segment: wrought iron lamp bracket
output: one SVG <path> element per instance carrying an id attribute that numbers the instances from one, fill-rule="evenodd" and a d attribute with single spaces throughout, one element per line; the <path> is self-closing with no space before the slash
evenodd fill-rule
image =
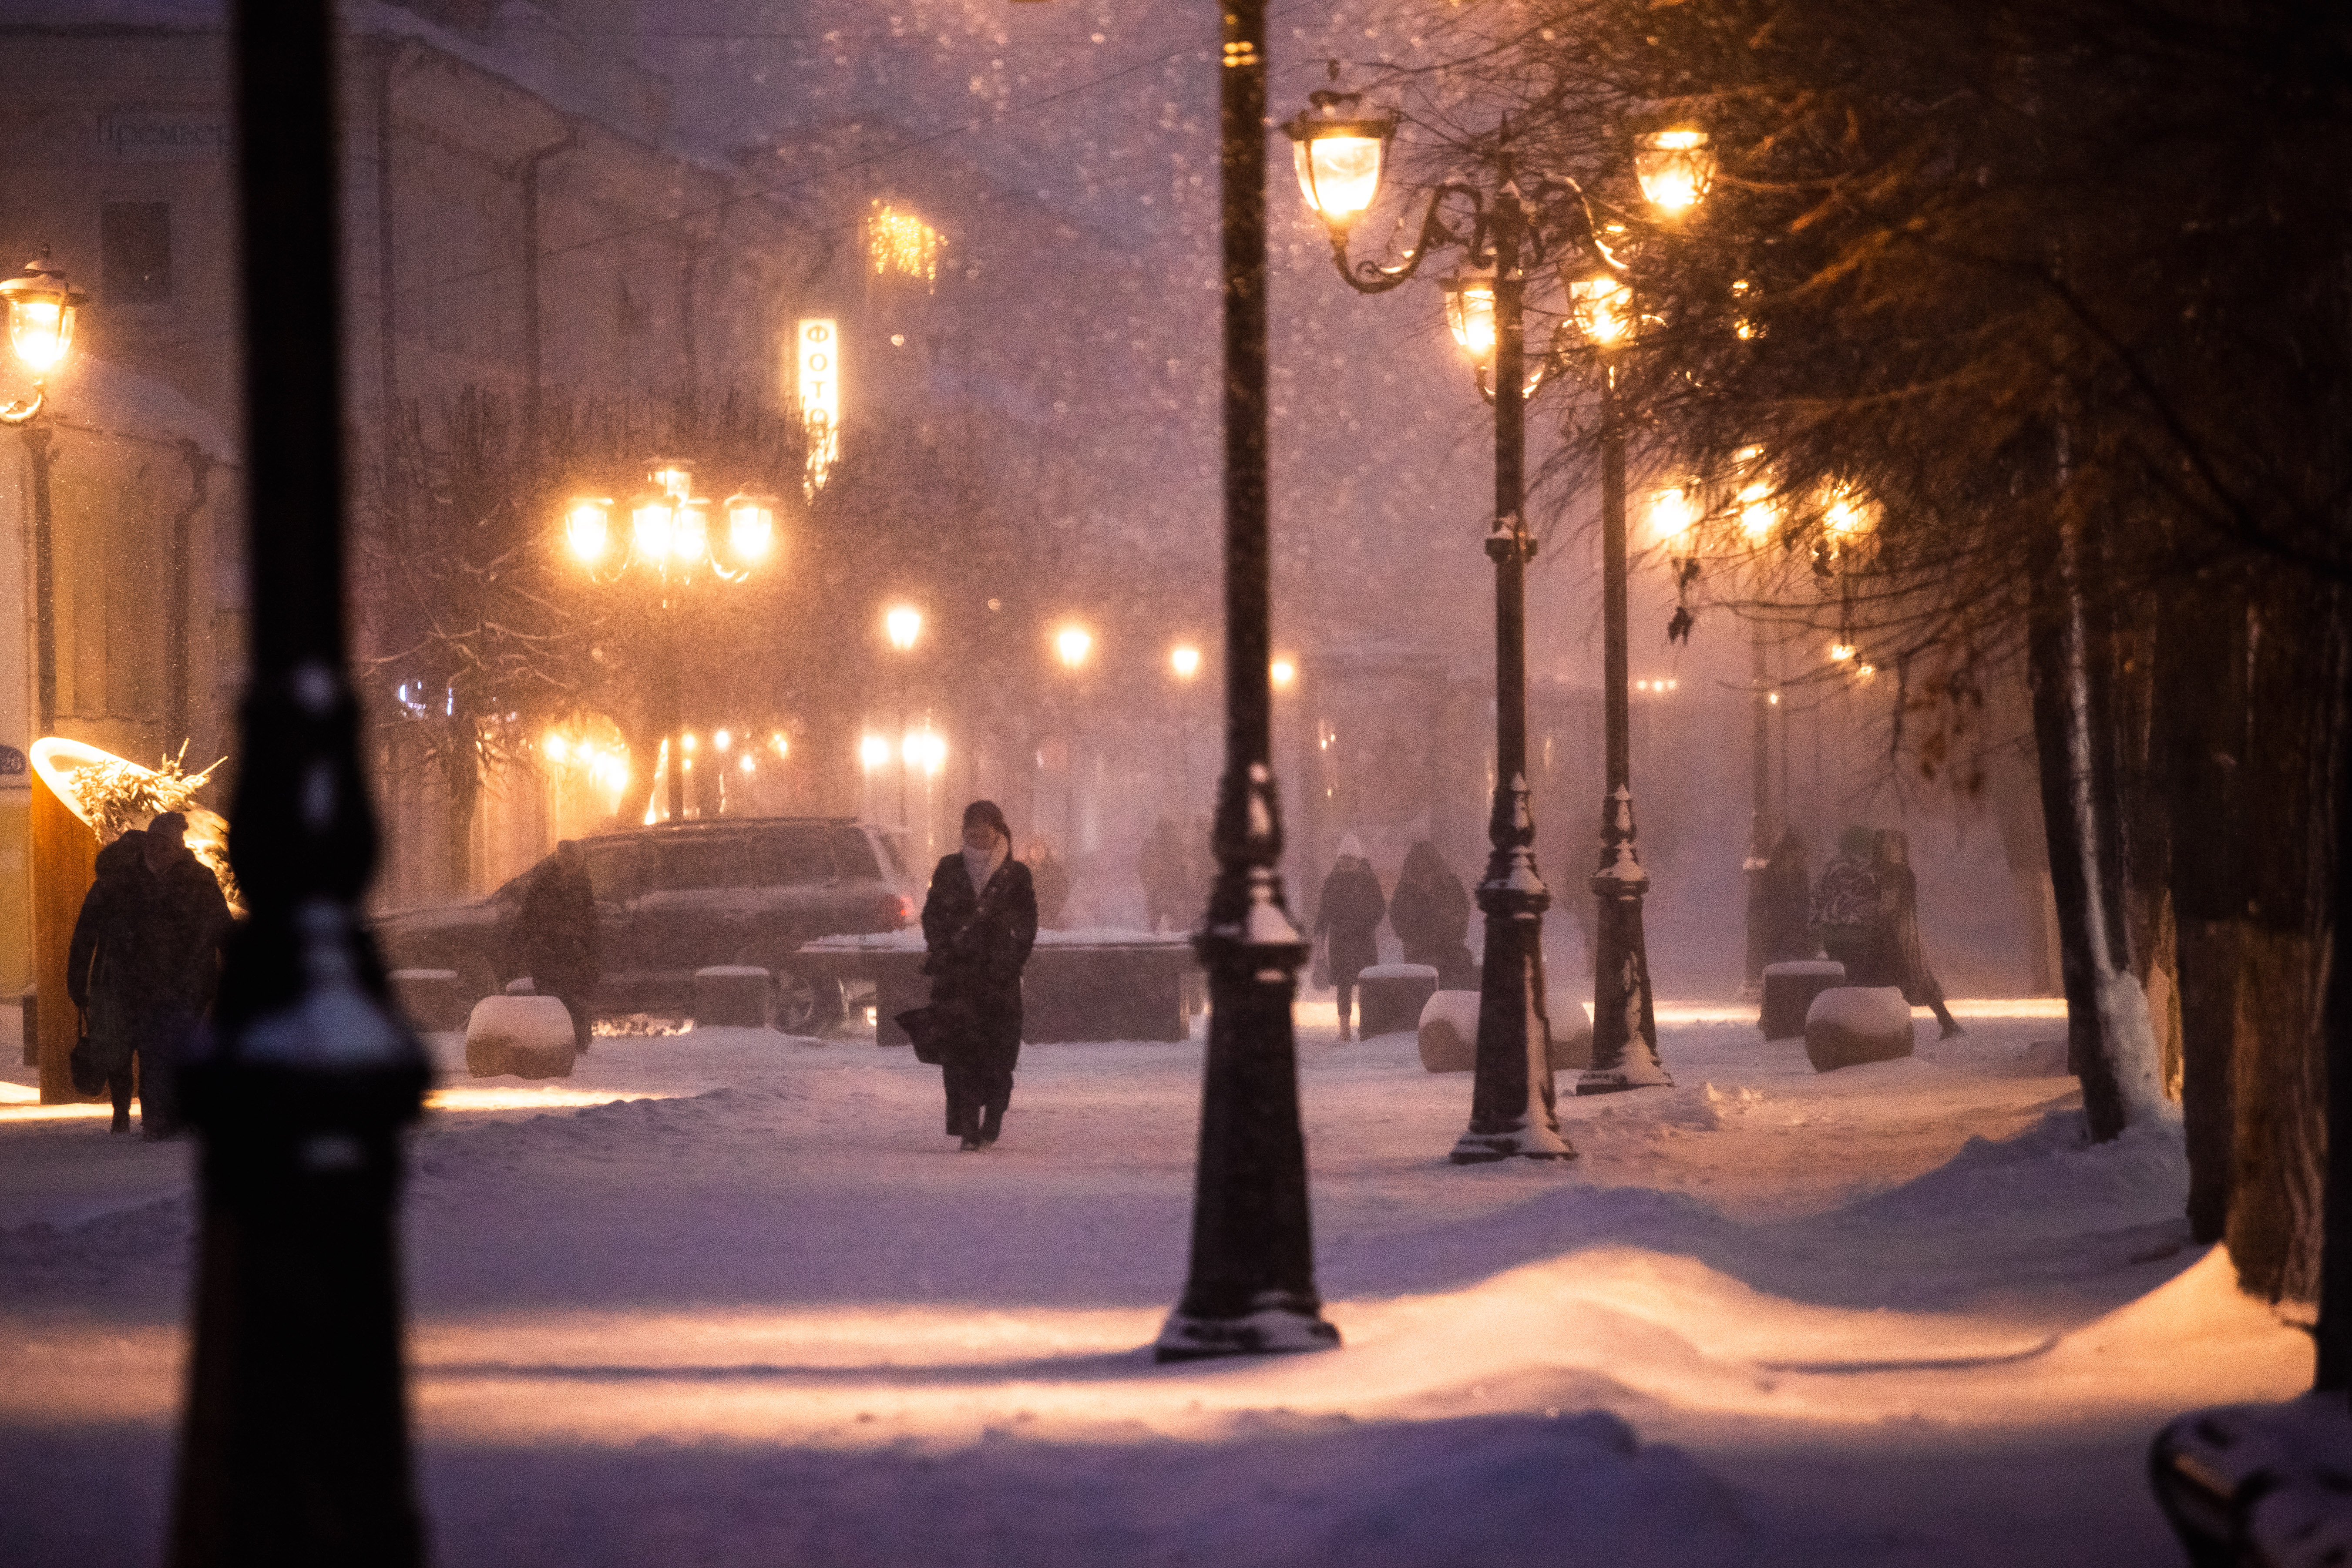
<path id="1" fill-rule="evenodd" d="M 1488 240 L 1492 221 L 1486 196 L 1476 186 L 1457 178 L 1448 178 L 1433 190 L 1413 247 L 1399 263 L 1385 267 L 1374 260 L 1349 261 L 1344 232 L 1335 228 L 1331 236 L 1335 263 L 1343 278 L 1358 292 L 1371 295 L 1391 290 L 1412 279 L 1433 251 L 1457 247 L 1465 250 L 1472 265 L 1492 265 L 1494 253 Z M 1473 211 L 1469 232 L 1465 234 L 1446 220 L 1443 207 L 1449 195 L 1466 198 Z"/>

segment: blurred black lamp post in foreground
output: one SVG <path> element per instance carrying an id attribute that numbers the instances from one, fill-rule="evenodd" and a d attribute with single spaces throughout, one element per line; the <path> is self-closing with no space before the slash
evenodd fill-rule
<path id="1" fill-rule="evenodd" d="M 1278 871 L 1283 833 L 1273 772 L 1265 192 L 1265 0 L 1230 0 L 1223 5 L 1220 114 L 1224 352 L 1224 539 L 1226 766 L 1219 786 L 1213 841 L 1219 869 L 1194 945 L 1210 975 L 1211 1005 L 1189 1273 L 1181 1299 L 1157 1342 L 1160 1361 L 1317 1349 L 1338 1344 L 1338 1331 L 1323 1321 L 1315 1277 L 1292 1012 L 1297 971 L 1308 951 L 1289 913 Z"/>
<path id="2" fill-rule="evenodd" d="M 0 313 L 5 313 L 13 352 L 35 376 L 30 396 L 0 406 L 0 424 L 21 426 L 27 454 L 34 584 L 37 736 L 54 732 L 57 704 L 56 616 L 49 433 L 45 422 L 34 422 L 46 406 L 46 377 L 62 364 L 70 351 L 78 312 L 87 297 L 70 289 L 65 274 L 55 268 L 46 247 L 41 256 L 0 283 Z"/>
<path id="3" fill-rule="evenodd" d="M 331 8 L 316 0 L 240 0 L 236 13 L 252 626 L 230 852 L 251 916 L 231 942 L 211 1029 L 193 1045 L 184 1076 L 185 1108 L 202 1137 L 200 1233 L 187 1400 L 182 1426 L 169 1560 L 177 1568 L 416 1563 L 425 1556 L 408 1450 L 395 1210 L 402 1172 L 400 1128 L 417 1114 L 428 1074 L 423 1049 L 387 1004 L 382 971 L 357 914 L 377 847 L 344 649 L 340 267 Z"/>
<path id="4" fill-rule="evenodd" d="M 565 506 L 564 540 L 572 555 L 598 583 L 613 584 L 633 574 L 649 574 L 653 580 L 659 626 L 657 687 L 664 728 L 668 819 L 675 824 L 687 819 L 686 773 L 690 766 L 677 660 L 678 616 L 687 598 L 706 582 L 740 583 L 769 558 L 774 549 L 778 502 L 773 495 L 746 490 L 729 497 L 720 509 L 693 492 L 694 464 L 656 458 L 649 464 L 647 488 L 629 502 L 626 539 L 615 542 L 611 499 L 591 495 L 574 496 Z M 711 527 L 713 510 L 724 510 L 725 533 L 714 541 Z"/>
<path id="5" fill-rule="evenodd" d="M 1486 925 L 1472 1119 L 1451 1157 L 1461 1164 L 1510 1158 L 1570 1159 L 1554 1109 L 1540 934 L 1550 895 L 1537 868 L 1527 771 L 1525 572 L 1536 544 L 1524 519 L 1525 404 L 1559 357 L 1548 350 L 1528 360 L 1524 324 L 1528 270 L 1589 252 L 1607 271 L 1567 284 L 1576 317 L 1599 352 L 1603 375 L 1603 515 L 1610 763 L 1601 868 L 1592 883 L 1601 901 L 1594 1068 L 1579 1083 L 1582 1092 L 1667 1081 L 1657 1063 L 1639 919 L 1643 880 L 1635 853 L 1627 768 L 1623 434 L 1616 400 L 1614 353 L 1632 330 L 1631 298 L 1575 180 L 1517 169 L 1506 125 L 1482 153 L 1484 184 L 1454 176 L 1435 185 L 1411 252 L 1393 267 L 1349 260 L 1348 232 L 1376 198 L 1394 120 L 1360 110 L 1360 95 L 1322 89 L 1287 127 L 1305 197 L 1327 224 L 1339 273 L 1358 292 L 1379 294 L 1403 285 L 1435 250 L 1461 248 L 1465 266 L 1444 282 L 1453 335 L 1477 360 L 1480 388 L 1496 408 L 1496 498 L 1486 549 L 1496 566 L 1496 764 L 1488 865 L 1476 894 Z M 1654 205 L 1678 212 L 1695 204 L 1707 174 L 1701 132 L 1668 132 L 1685 184 L 1650 191 Z M 1654 137 L 1645 139 L 1641 155 L 1645 192 L 1651 184 Z M 1642 1035 L 1647 1049 L 1628 1055 L 1627 1037 Z M 1466 210 L 1466 228 L 1451 215 Z"/>

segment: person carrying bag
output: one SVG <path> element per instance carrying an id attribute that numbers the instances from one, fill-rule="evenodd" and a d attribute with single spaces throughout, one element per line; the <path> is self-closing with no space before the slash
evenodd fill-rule
<path id="1" fill-rule="evenodd" d="M 921 972 L 932 978 L 930 1005 L 898 1016 L 921 1060 L 941 1066 L 946 1101 L 946 1131 L 966 1152 L 991 1147 L 1000 1137 L 1019 1053 L 1023 1018 L 1021 976 L 1035 940 L 1039 915 L 1030 868 L 1010 856 L 1012 838 L 1001 809 L 991 800 L 972 801 L 962 816 L 963 849 L 942 858 L 935 868 L 921 917 L 928 952 Z"/>

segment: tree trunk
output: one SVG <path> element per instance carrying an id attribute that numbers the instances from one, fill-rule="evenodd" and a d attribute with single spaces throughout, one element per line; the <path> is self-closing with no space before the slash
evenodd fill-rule
<path id="1" fill-rule="evenodd" d="M 444 869 L 451 896 L 461 899 L 471 894 L 471 828 L 479 795 L 479 762 L 473 741 L 472 719 L 461 715 L 448 719 L 443 755 L 443 772 L 449 804 L 445 823 Z"/>
<path id="2" fill-rule="evenodd" d="M 2256 584 L 2246 637 L 2251 742 L 2241 760 L 2243 845 L 2235 889 L 2246 916 L 2238 957 L 2236 1026 L 2232 1055 L 2233 1165 L 2226 1237 L 2243 1289 L 2269 1300 L 2315 1300 L 2319 1289 L 2326 1148 L 2326 1074 L 2321 1005 L 2332 903 L 2334 763 L 2344 728 L 2345 640 L 2339 593 L 2274 571 Z"/>
<path id="3" fill-rule="evenodd" d="M 2095 1142 L 2113 1140 L 2129 1124 L 2163 1111 L 2164 1102 L 2145 995 L 2130 969 L 2124 894 L 2124 858 L 2116 780 L 2107 646 L 2082 591 L 2080 524 L 2068 521 L 2041 551 L 2048 569 L 2037 570 L 2028 652 L 2035 739 L 2053 879 L 2059 910 L 2071 1067 L 2082 1081 L 2087 1128 Z"/>
<path id="4" fill-rule="evenodd" d="M 2251 716 L 2246 679 L 2250 607 L 2237 575 L 2204 574 L 2170 585 L 2165 593 L 2157 659 L 2158 687 L 2165 698 L 2152 711 L 2151 762 L 2169 802 L 2169 887 L 2176 921 L 2184 1125 L 2190 1176 L 2187 1211 L 2194 1241 L 2219 1242 L 2226 1233 L 2234 1169 L 2235 1088 L 2233 1068 L 2245 904 L 2240 865 L 2246 849 L 2242 794 Z"/>

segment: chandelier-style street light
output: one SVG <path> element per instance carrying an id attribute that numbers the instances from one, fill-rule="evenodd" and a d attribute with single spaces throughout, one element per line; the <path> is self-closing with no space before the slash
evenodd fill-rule
<path id="1" fill-rule="evenodd" d="M 1551 896 L 1537 868 L 1527 765 L 1525 572 L 1536 546 L 1524 517 L 1525 405 L 1562 355 L 1527 353 L 1524 318 L 1528 279 L 1559 269 L 1570 316 L 1591 343 L 1601 368 L 1608 780 L 1600 868 L 1591 883 L 1602 908 L 1596 977 L 1594 1066 L 1579 1079 L 1580 1093 L 1670 1081 L 1658 1063 L 1639 911 L 1646 883 L 1636 855 L 1628 775 L 1624 448 L 1613 355 L 1632 339 L 1639 317 L 1622 265 L 1601 238 L 1581 185 L 1569 176 L 1519 169 L 1507 122 L 1479 146 L 1480 178 L 1449 177 L 1433 187 L 1412 249 L 1394 266 L 1349 257 L 1349 232 L 1374 202 L 1395 120 L 1363 109 L 1360 94 L 1320 89 L 1286 126 L 1304 197 L 1325 223 L 1340 276 L 1360 293 L 1379 294 L 1403 285 L 1436 252 L 1460 249 L 1465 265 L 1444 281 L 1447 323 L 1496 411 L 1496 506 L 1485 545 L 1496 569 L 1496 779 L 1489 826 L 1490 858 L 1476 893 L 1486 930 L 1471 1121 L 1450 1156 L 1458 1164 L 1512 1158 L 1568 1159 L 1575 1152 L 1559 1132 L 1550 1068 L 1540 929 Z M 1675 216 L 1697 203 L 1713 174 L 1706 134 L 1687 130 L 1644 139 L 1635 161 L 1646 195 Z"/>
<path id="2" fill-rule="evenodd" d="M 659 458 L 649 460 L 646 487 L 626 502 L 626 529 L 615 529 L 615 502 L 610 496 L 579 493 L 564 503 L 562 529 L 563 545 L 594 582 L 611 585 L 634 574 L 650 574 L 656 584 L 660 632 L 657 685 L 664 708 L 663 742 L 669 821 L 683 822 L 686 811 L 685 774 L 689 766 L 677 668 L 677 616 L 683 598 L 703 582 L 730 584 L 743 581 L 773 556 L 777 543 L 779 501 L 774 495 L 747 488 L 717 505 L 695 493 L 695 464 Z M 713 531 L 714 512 L 724 526 Z"/>

